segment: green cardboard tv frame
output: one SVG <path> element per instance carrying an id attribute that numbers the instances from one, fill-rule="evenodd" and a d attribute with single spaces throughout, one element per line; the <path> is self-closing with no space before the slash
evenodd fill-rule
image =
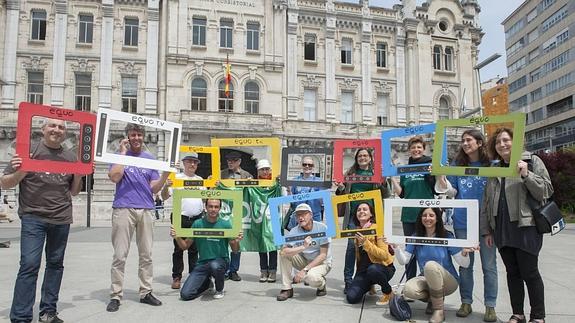
<path id="1" fill-rule="evenodd" d="M 525 118 L 525 113 L 513 113 L 505 115 L 474 117 L 466 119 L 446 120 L 437 120 L 432 161 L 432 170 L 431 174 L 436 175 L 473 176 L 492 177 L 518 177 L 519 175 L 515 166 L 520 159 L 524 148 Z M 500 124 L 503 123 L 513 123 L 513 132 L 512 149 L 509 167 L 494 167 L 452 166 L 440 162 L 442 159 L 443 147 L 446 136 L 436 134 L 443 134 L 446 127 L 474 127 L 491 124 Z"/>

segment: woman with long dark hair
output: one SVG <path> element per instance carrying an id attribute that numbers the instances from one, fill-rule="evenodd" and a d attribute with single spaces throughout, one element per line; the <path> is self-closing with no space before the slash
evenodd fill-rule
<path id="1" fill-rule="evenodd" d="M 459 277 L 452 262 L 452 256 L 460 266 L 467 267 L 469 263 L 468 253 L 473 252 L 472 248 L 467 248 L 421 245 L 407 245 L 405 250 L 396 247 L 396 257 L 400 264 L 408 264 L 413 255 L 416 260 L 422 275 L 409 279 L 406 283 L 404 289 L 404 296 L 428 302 L 426 313 L 431 314 L 430 323 L 444 322 L 444 296 L 454 293 L 458 286 Z M 442 210 L 438 208 L 426 208 L 420 210 L 415 223 L 415 236 L 421 237 L 454 238 L 453 234 L 445 229 L 442 219 Z"/>
<path id="2" fill-rule="evenodd" d="M 487 322 L 497 322 L 497 317 L 495 310 L 498 289 L 497 274 L 496 249 L 492 246 L 487 246 L 484 238 L 480 237 L 480 253 L 483 276 L 485 310 L 483 320 Z M 488 167 L 490 163 L 486 148 L 487 143 L 482 133 L 476 129 L 468 129 L 462 133 L 460 147 L 452 165 L 457 166 Z M 447 176 L 448 184 L 445 176 L 438 176 L 437 187 L 436 191 L 445 190 L 448 198 L 465 199 L 476 199 L 481 206 L 487 178 L 478 176 Z M 470 254 L 470 264 L 467 268 L 459 267 L 460 283 L 459 287 L 461 302 L 460 308 L 455 315 L 459 317 L 466 317 L 472 313 L 473 290 L 474 282 L 473 277 L 474 254 Z M 467 239 L 467 213 L 465 208 L 455 208 L 453 214 L 453 226 L 456 238 L 461 239 Z"/>
<path id="3" fill-rule="evenodd" d="M 533 213 L 528 203 L 529 198 L 541 202 L 549 198 L 553 193 L 553 189 L 547 169 L 540 158 L 527 152 L 522 152 L 522 159 L 515 165 L 510 164 L 513 134 L 511 129 L 503 127 L 496 130 L 488 142 L 488 152 L 496 166 L 516 168 L 521 177 L 497 177 L 489 178 L 485 189 L 480 219 L 480 233 L 484 238 L 487 246 L 495 245 L 498 249 L 506 268 L 507 276 L 507 282 L 513 313 L 508 322 L 513 323 L 526 323 L 524 312 L 525 284 L 528 291 L 531 309 L 529 322 L 536 323 L 545 323 L 544 284 L 538 269 L 538 256 L 542 247 L 543 237 L 534 226 Z M 523 149 L 523 147 L 516 147 L 513 149 Z"/>

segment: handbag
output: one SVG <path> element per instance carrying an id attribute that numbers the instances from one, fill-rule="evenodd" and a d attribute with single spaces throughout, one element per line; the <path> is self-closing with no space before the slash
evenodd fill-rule
<path id="1" fill-rule="evenodd" d="M 409 305 L 405 299 L 403 295 L 403 290 L 399 295 L 395 291 L 392 295 L 389 302 L 389 309 L 390 313 L 393 317 L 399 321 L 406 321 L 411 319 L 412 313 L 411 309 Z M 404 273 L 397 286 L 397 290 L 398 289 L 405 277 L 408 270 L 407 269 Z M 415 257 L 413 255 L 407 266 L 408 269 L 414 261 Z"/>
<path id="2" fill-rule="evenodd" d="M 565 225 L 561 212 L 554 200 L 550 199 L 541 206 L 537 206 L 536 202 L 530 195 L 529 200 L 533 202 L 529 202 L 531 208 L 535 224 L 537 231 L 541 234 L 551 233 L 551 235 L 555 235 L 564 229 Z"/>

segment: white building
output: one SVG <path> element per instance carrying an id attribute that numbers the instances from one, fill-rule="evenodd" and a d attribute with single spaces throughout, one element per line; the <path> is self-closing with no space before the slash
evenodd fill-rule
<path id="1" fill-rule="evenodd" d="M 463 92 L 467 91 L 467 105 L 476 108 L 480 103 L 473 71 L 482 34 L 479 24 L 479 6 L 476 0 L 430 0 L 418 7 L 415 0 L 405 0 L 391 8 L 374 7 L 364 0 L 356 4 L 324 0 L 183 0 L 176 1 L 142 0 L 58 0 L 48 1 L 0 0 L 0 40 L 0 84 L 2 88 L 0 115 L 0 160 L 7 161 L 8 147 L 13 144 L 19 102 L 29 101 L 90 111 L 103 107 L 156 116 L 183 124 L 183 144 L 206 145 L 213 136 L 279 136 L 286 145 L 327 146 L 335 138 L 374 138 L 385 128 L 427 123 L 444 118 L 458 118 Z M 228 57 L 231 67 L 233 95 L 228 100 L 221 89 Z M 105 173 L 96 176 L 96 186 L 108 194 L 114 189 L 107 186 Z M 156 144 L 162 152 L 163 140 L 160 136 Z"/>

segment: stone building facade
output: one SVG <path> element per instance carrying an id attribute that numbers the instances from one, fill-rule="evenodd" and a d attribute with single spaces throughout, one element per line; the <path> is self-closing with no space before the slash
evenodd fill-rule
<path id="1" fill-rule="evenodd" d="M 182 144 L 207 145 L 211 137 L 252 136 L 279 136 L 284 145 L 323 147 L 340 138 L 377 138 L 384 129 L 428 123 L 444 118 L 457 118 L 464 91 L 468 105 L 478 107 L 480 98 L 473 72 L 482 35 L 479 23 L 480 8 L 476 0 L 430 0 L 417 7 L 415 0 L 404 0 L 390 9 L 372 6 L 368 0 L 346 3 L 329 0 L 129 0 L 56 0 L 48 1 L 0 0 L 0 53 L 0 141 L 1 161 L 5 162 L 14 143 L 18 103 L 28 101 L 94 112 L 101 107 L 154 116 L 183 124 Z M 96 189 L 103 200 L 109 199 L 114 189 L 107 182 L 103 164 L 96 174 Z M 225 97 L 222 86 L 227 62 L 231 65 L 231 97 Z M 151 137 L 149 143 L 163 153 L 163 138 Z"/>

